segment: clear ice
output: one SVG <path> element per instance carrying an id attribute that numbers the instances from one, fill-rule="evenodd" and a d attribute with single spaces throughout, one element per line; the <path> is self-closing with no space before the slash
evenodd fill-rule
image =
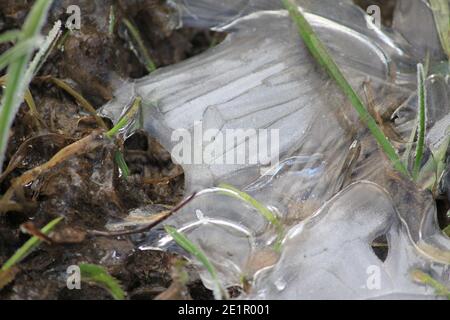
<path id="1" fill-rule="evenodd" d="M 288 15 L 278 0 L 180 0 L 172 2 L 179 10 L 182 23 L 187 26 L 204 27 L 228 33 L 226 41 L 202 54 L 173 66 L 161 69 L 144 78 L 125 85 L 117 91 L 116 98 L 102 109 L 102 114 L 117 121 L 137 94 L 143 98 L 141 121 L 145 130 L 158 139 L 168 151 L 178 146 L 172 135 L 179 131 L 193 135 L 200 123 L 202 130 L 215 129 L 215 140 L 230 129 L 279 130 L 279 143 L 276 165 L 272 166 L 270 157 L 264 164 L 224 164 L 219 161 L 182 164 L 186 174 L 186 194 L 200 190 L 192 202 L 165 223 L 175 226 L 204 251 L 217 270 L 223 287 L 241 286 L 244 278 L 252 284 L 242 298 L 267 299 L 315 299 L 437 298 L 433 289 L 413 281 L 410 273 L 419 268 L 445 284 L 449 284 L 450 241 L 438 228 L 435 202 L 428 191 L 423 191 L 395 173 L 341 92 L 310 56 Z M 396 107 L 395 127 L 399 138 L 392 141 L 403 151 L 413 128 L 417 109 L 416 66 L 430 51 L 431 65 L 437 65 L 443 57 L 430 8 L 424 0 L 400 0 L 396 9 L 393 29 L 378 29 L 364 12 L 349 1 L 323 0 L 297 0 L 299 5 L 354 87 L 381 115 Z M 428 77 L 427 143 L 430 150 L 437 150 L 448 136 L 450 110 L 448 77 L 437 73 Z M 228 183 L 246 192 L 262 203 L 278 217 L 286 232 L 280 250 L 273 250 L 278 232 L 257 210 L 231 191 L 217 187 L 221 183 Z M 140 249 L 176 250 L 172 239 L 157 229 L 140 244 Z M 246 154 L 245 143 L 253 137 L 247 137 L 214 152 L 214 160 L 226 159 L 229 154 Z M 384 261 L 377 257 L 370 244 L 381 236 L 386 236 L 389 253 Z M 213 289 L 214 284 L 208 273 L 198 264 L 201 278 L 206 286 Z"/>

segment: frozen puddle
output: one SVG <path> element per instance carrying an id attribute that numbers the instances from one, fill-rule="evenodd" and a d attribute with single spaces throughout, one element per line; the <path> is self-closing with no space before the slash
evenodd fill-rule
<path id="1" fill-rule="evenodd" d="M 184 24 L 214 28 L 230 34 L 223 43 L 203 54 L 171 67 L 160 69 L 153 74 L 119 89 L 116 100 L 103 108 L 103 114 L 117 120 L 137 94 L 143 98 L 142 119 L 144 128 L 177 157 L 185 169 L 187 193 L 201 190 L 194 200 L 166 223 L 177 227 L 202 249 L 218 270 L 220 281 L 225 286 L 242 285 L 243 278 L 253 285 L 243 298 L 274 299 L 324 298 L 346 298 L 350 299 L 435 297 L 433 289 L 413 282 L 410 272 L 419 269 L 448 284 L 447 266 L 450 261 L 450 243 L 437 227 L 435 202 L 428 193 L 420 191 L 393 173 L 367 132 L 341 93 L 310 57 L 287 13 L 281 9 L 278 1 L 233 0 L 224 4 L 208 0 L 174 1 L 179 8 Z M 415 111 L 415 69 L 424 44 L 408 42 L 408 35 L 368 27 L 368 17 L 349 1 L 298 1 L 308 13 L 307 17 L 331 51 L 355 89 L 376 105 L 381 115 L 394 106 L 399 107 L 397 125 L 400 150 L 404 149 L 401 139 L 411 133 Z M 442 76 L 431 76 L 427 83 L 429 90 L 429 146 L 438 148 L 448 132 L 448 81 Z M 257 210 L 244 201 L 217 186 L 225 182 L 244 190 L 269 208 L 282 223 L 286 232 L 280 251 L 272 250 L 279 233 Z M 170 237 L 154 231 L 139 248 L 171 249 L 175 247 Z M 387 237 L 388 257 L 383 262 L 374 252 L 371 245 L 380 236 Z M 404 30 L 416 12 L 403 12 L 399 5 L 398 31 Z M 202 279 L 207 287 L 214 288 L 208 273 L 199 266 Z M 226 144 L 228 134 L 241 130 L 248 134 L 235 137 L 232 144 Z M 185 144 L 180 152 L 180 140 L 192 137 L 189 153 Z M 434 32 L 434 24 L 424 20 L 422 25 Z M 251 149 L 249 141 L 256 141 L 258 148 Z M 195 145 L 199 133 L 203 143 Z M 252 160 L 252 149 L 260 156 Z M 423 10 L 419 2 L 413 10 Z"/>

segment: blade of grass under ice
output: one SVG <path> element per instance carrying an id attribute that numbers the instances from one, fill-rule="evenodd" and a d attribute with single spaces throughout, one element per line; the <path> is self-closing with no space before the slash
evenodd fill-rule
<path id="1" fill-rule="evenodd" d="M 233 195 L 237 198 L 242 200 L 246 202 L 252 206 L 268 221 L 276 228 L 277 234 L 277 239 L 274 246 L 276 251 L 280 251 L 282 241 L 284 236 L 284 230 L 283 226 L 276 215 L 270 210 L 265 206 L 248 194 L 230 185 L 226 184 L 220 184 L 219 188 L 229 191 L 231 193 L 223 193 L 229 195 Z"/>
<path id="2" fill-rule="evenodd" d="M 349 100 L 359 115 L 361 120 L 368 128 L 377 142 L 391 162 L 396 170 L 407 176 L 411 176 L 402 162 L 393 146 L 389 141 L 377 124 L 375 120 L 366 109 L 361 99 L 345 78 L 342 72 L 329 53 L 327 49 L 318 37 L 309 23 L 296 5 L 289 0 L 281 0 L 285 7 L 289 12 L 291 17 L 297 26 L 299 33 L 305 44 L 315 59 L 327 72 L 335 81 Z"/>
<path id="3" fill-rule="evenodd" d="M 434 193 L 436 193 L 446 170 L 447 166 L 447 157 L 448 151 L 450 147 L 450 127 L 448 127 L 446 131 L 446 137 L 442 142 L 437 149 L 431 149 L 431 155 L 428 160 L 421 168 L 418 175 L 417 179 L 417 183 L 424 189 L 428 189 Z"/>
<path id="4" fill-rule="evenodd" d="M 262 204 L 258 201 L 245 192 L 241 191 L 234 187 L 230 185 L 226 184 L 220 184 L 219 187 L 220 188 L 230 191 L 236 194 L 237 198 L 241 199 L 248 203 L 260 212 L 262 216 L 272 224 L 275 226 L 281 225 L 278 219 L 275 215 L 275 214 Z"/>
<path id="5" fill-rule="evenodd" d="M 140 109 L 142 101 L 142 98 L 138 96 L 134 100 L 132 105 L 128 112 L 126 112 L 124 116 L 120 119 L 114 127 L 106 133 L 107 138 L 112 138 L 119 133 L 119 131 L 128 125 L 132 120 Z"/>
<path id="6" fill-rule="evenodd" d="M 204 252 L 193 243 L 185 236 L 177 231 L 177 229 L 170 226 L 165 226 L 165 230 L 174 240 L 178 245 L 197 259 L 199 260 L 209 273 L 216 287 L 214 291 L 215 298 L 218 300 L 224 299 L 222 298 L 228 299 L 228 295 L 225 289 L 223 289 L 218 278 L 217 272 L 215 268 L 206 256 Z"/>
<path id="7" fill-rule="evenodd" d="M 121 129 L 128 125 L 136 115 L 139 110 L 141 106 L 142 98 L 138 96 L 135 98 L 131 107 L 112 129 L 107 132 L 105 136 L 111 139 L 119 133 Z M 115 160 L 121 172 L 120 171 L 122 178 L 126 179 L 129 177 L 130 171 L 123 154 L 121 151 L 117 150 L 115 154 Z"/>

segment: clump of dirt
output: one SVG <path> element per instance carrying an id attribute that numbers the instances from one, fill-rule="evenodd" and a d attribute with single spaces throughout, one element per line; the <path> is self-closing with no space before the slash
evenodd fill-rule
<path id="1" fill-rule="evenodd" d="M 95 139 L 83 149 L 38 173 L 24 186 L 15 186 L 14 182 L 33 170 L 48 163 L 57 153 L 79 141 L 95 135 L 99 123 L 73 98 L 49 80 L 48 76 L 63 80 L 97 108 L 112 98 L 114 90 L 126 79 L 142 77 L 148 73 L 133 50 L 128 30 L 122 22 L 124 18 L 132 22 L 139 31 L 153 61 L 159 67 L 177 63 L 210 47 L 211 43 L 220 40 L 223 36 L 207 31 L 182 28 L 177 30 L 178 16 L 173 7 L 161 0 L 99 0 L 62 0 L 54 2 L 44 32 L 48 32 L 56 20 L 67 21 L 67 7 L 77 5 L 81 10 L 81 30 L 66 30 L 39 74 L 30 87 L 41 121 L 36 121 L 23 103 L 12 128 L 3 173 L 0 177 L 0 195 L 10 195 L 0 198 L 0 264 L 4 263 L 29 237 L 20 232 L 20 226 L 28 221 L 39 228 L 60 215 L 65 219 L 58 227 L 54 236 L 67 244 L 43 244 L 19 265 L 14 281 L 0 291 L 0 299 L 111 299 L 105 290 L 86 285 L 80 290 L 68 290 L 66 285 L 67 267 L 81 263 L 91 263 L 103 266 L 119 280 L 130 298 L 152 299 L 169 287 L 172 281 L 172 265 L 175 257 L 167 253 L 136 250 L 128 236 L 112 238 L 86 236 L 87 230 L 104 230 L 105 223 L 126 217 L 131 209 L 156 204 L 170 207 L 179 202 L 183 194 L 184 177 L 182 169 L 171 161 L 170 154 L 144 132 L 139 132 L 125 142 Z M 0 1 L 0 32 L 21 27 L 31 7 L 31 1 Z M 121 149 L 130 170 L 128 179 L 121 178 L 115 157 Z M 210 297 L 209 292 L 193 279 L 189 287 L 193 298 Z M 9 48 L 12 44 L 0 45 L 0 53 Z"/>

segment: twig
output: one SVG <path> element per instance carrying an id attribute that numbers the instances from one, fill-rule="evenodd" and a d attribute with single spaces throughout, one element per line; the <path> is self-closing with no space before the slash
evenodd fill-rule
<path id="1" fill-rule="evenodd" d="M 197 193 L 193 193 L 193 194 L 181 202 L 176 206 L 169 211 L 161 213 L 155 217 L 155 221 L 147 225 L 137 229 L 131 230 L 112 232 L 93 230 L 88 230 L 88 235 L 95 236 L 110 237 L 114 237 L 123 236 L 141 233 L 147 232 L 157 225 L 164 221 L 180 210 L 192 201 L 195 197 Z"/>

